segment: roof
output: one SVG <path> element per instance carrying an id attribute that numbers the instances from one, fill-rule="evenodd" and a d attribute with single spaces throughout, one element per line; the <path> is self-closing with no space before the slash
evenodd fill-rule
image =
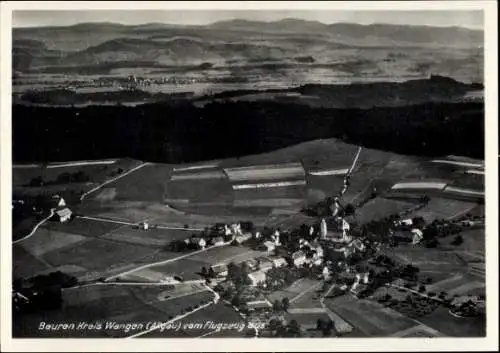
<path id="1" fill-rule="evenodd" d="M 59 217 L 61 217 L 70 216 L 72 213 L 70 209 L 68 208 L 62 208 L 64 209 L 57 210 L 56 213 Z"/>
<path id="2" fill-rule="evenodd" d="M 265 272 L 261 271 L 256 271 L 249 274 L 247 275 L 256 281 L 258 282 L 265 281 L 266 277 L 266 276 Z"/>
<path id="3" fill-rule="evenodd" d="M 254 309 L 257 308 L 267 308 L 271 307 L 271 304 L 266 300 L 255 300 L 257 301 L 253 301 L 247 302 L 247 306 Z"/>
<path id="4" fill-rule="evenodd" d="M 228 270 L 227 266 L 224 264 L 219 264 L 221 265 L 216 265 L 212 266 L 212 270 L 217 273 L 224 272 Z"/>
<path id="5" fill-rule="evenodd" d="M 292 254 L 292 259 L 296 259 L 300 257 L 305 256 L 304 252 L 300 250 Z"/>
<path id="6" fill-rule="evenodd" d="M 264 246 L 269 247 L 275 247 L 275 243 L 271 241 L 265 241 L 263 244 Z"/>

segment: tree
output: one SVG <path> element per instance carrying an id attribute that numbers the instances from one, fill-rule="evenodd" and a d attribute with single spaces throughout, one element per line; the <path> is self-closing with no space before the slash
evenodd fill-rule
<path id="1" fill-rule="evenodd" d="M 282 305 L 283 310 L 286 311 L 288 310 L 290 303 L 289 299 L 286 297 L 284 298 L 283 298 L 281 303 Z"/>
<path id="2" fill-rule="evenodd" d="M 208 272 L 206 268 L 206 267 L 203 266 L 201 270 L 202 277 L 203 276 L 207 276 Z"/>
<path id="3" fill-rule="evenodd" d="M 463 242 L 463 237 L 461 235 L 457 235 L 451 243 L 453 245 L 457 246 L 462 244 Z"/>
<path id="4" fill-rule="evenodd" d="M 344 208 L 344 212 L 345 216 L 349 216 L 354 214 L 356 210 L 354 206 L 355 205 L 349 204 Z"/>
<path id="5" fill-rule="evenodd" d="M 300 327 L 298 323 L 294 318 L 293 320 L 291 320 L 288 326 L 288 329 L 291 335 L 294 337 L 300 336 Z"/>
<path id="6" fill-rule="evenodd" d="M 44 184 L 44 182 L 41 176 L 38 176 L 30 180 L 29 186 L 33 187 L 37 187 L 45 185 Z"/>
<path id="7" fill-rule="evenodd" d="M 231 304 L 236 307 L 239 307 L 241 305 L 241 301 L 238 295 L 235 295 L 231 301 Z"/>
<path id="8" fill-rule="evenodd" d="M 424 285 L 420 285 L 418 289 L 418 292 L 423 293 L 426 291 L 426 286 Z"/>
<path id="9" fill-rule="evenodd" d="M 326 325 L 324 321 L 320 318 L 318 318 L 317 321 L 316 329 L 319 330 L 323 330 L 323 329 Z"/>
<path id="10" fill-rule="evenodd" d="M 282 311 L 283 309 L 282 303 L 278 300 L 275 300 L 273 303 L 273 311 L 278 312 Z"/>

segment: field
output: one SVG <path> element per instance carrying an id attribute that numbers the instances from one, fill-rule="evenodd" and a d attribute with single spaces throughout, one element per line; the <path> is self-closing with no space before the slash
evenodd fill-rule
<path id="1" fill-rule="evenodd" d="M 199 337 L 215 330 L 210 328 L 211 323 L 215 324 L 222 323 L 234 323 L 243 327 L 247 327 L 243 319 L 229 306 L 221 302 L 218 303 L 210 306 L 194 313 L 181 320 L 183 326 L 177 331 L 167 329 L 162 332 L 157 330 L 139 337 L 150 338 L 192 338 Z M 244 337 L 245 330 L 241 331 L 241 332 L 236 329 L 231 329 L 229 330 L 223 330 L 216 334 L 207 335 L 207 338 L 214 337 Z M 203 324 L 202 328 L 193 327 L 194 324 Z"/>
<path id="2" fill-rule="evenodd" d="M 411 208 L 416 205 L 414 203 L 398 200 L 388 199 L 377 197 L 378 198 L 369 201 L 360 208 L 356 210 L 356 218 L 358 222 L 362 224 L 370 221 L 375 220 L 381 219 L 390 215 L 398 213 L 407 210 Z"/>
<path id="3" fill-rule="evenodd" d="M 458 295 L 465 295 L 479 291 L 481 291 L 481 289 L 484 294 L 485 281 L 479 281 L 473 277 L 462 273 L 457 273 L 444 280 L 437 282 L 427 286 L 427 291 L 432 292 L 439 293 L 443 291 L 447 293 L 451 296 Z"/>
<path id="4" fill-rule="evenodd" d="M 243 246 L 226 246 L 218 248 L 214 248 L 202 253 L 196 254 L 188 258 L 191 260 L 205 262 L 213 265 L 217 264 L 233 262 L 238 263 L 254 258 L 259 257 L 266 255 L 266 252 L 260 251 L 255 251 Z"/>
<path id="5" fill-rule="evenodd" d="M 172 167 L 170 165 L 162 164 L 149 164 L 113 182 L 108 184 L 107 188 L 114 188 L 116 194 L 114 198 L 115 201 L 127 201 L 125 200 L 141 201 L 162 202 L 165 184 L 168 179 Z M 92 195 L 99 200 L 99 191 Z M 104 188 L 102 192 L 106 192 Z"/>
<path id="6" fill-rule="evenodd" d="M 122 277 L 126 280 L 133 275 L 134 278 L 139 277 L 151 280 L 152 273 L 158 273 L 164 276 L 175 276 L 173 275 L 181 276 L 185 280 L 201 280 L 202 278 L 199 274 L 201 271 L 202 267 L 209 267 L 209 263 L 188 259 L 190 258 L 186 258 L 177 261 L 159 265 L 153 266 L 145 270 L 141 270 Z"/>
<path id="7" fill-rule="evenodd" d="M 20 245 L 34 256 L 42 256 L 48 253 L 53 252 L 63 251 L 68 248 L 81 245 L 90 239 L 80 235 L 50 230 L 40 228 L 36 231 L 35 235 L 23 241 Z"/>
<path id="8" fill-rule="evenodd" d="M 53 222 L 46 223 L 41 227 L 50 231 L 54 231 L 63 232 L 81 235 L 89 237 L 99 237 L 111 232 L 115 231 L 124 225 L 119 224 L 79 218 L 76 218 L 67 223 Z"/>
<path id="9" fill-rule="evenodd" d="M 419 318 L 419 321 L 439 331 L 446 336 L 457 337 L 484 337 L 486 333 L 486 322 L 479 317 L 475 318 L 458 318 L 450 315 L 447 309 L 440 307 L 428 315 Z"/>
<path id="10" fill-rule="evenodd" d="M 285 164 L 256 165 L 236 168 L 225 168 L 224 171 L 227 175 L 231 183 L 240 183 L 257 180 L 261 181 L 268 180 L 282 181 L 283 180 L 299 180 L 304 178 L 305 172 L 301 163 L 289 163 Z"/>
<path id="11" fill-rule="evenodd" d="M 132 245 L 101 239 L 91 239 L 73 247 L 49 252 L 43 255 L 43 259 L 53 266 L 72 265 L 81 266 L 93 271 L 101 271 L 105 272 L 112 267 L 127 264 L 132 264 L 138 262 L 154 252 L 151 248 L 136 245 Z"/>
<path id="12" fill-rule="evenodd" d="M 147 231 L 126 226 L 101 237 L 105 239 L 126 243 L 142 245 L 144 246 L 161 247 L 165 246 L 175 240 L 183 240 L 191 236 L 192 232 L 181 230 L 151 229 Z"/>
<path id="13" fill-rule="evenodd" d="M 450 245 L 450 249 L 451 248 L 458 254 L 467 261 L 473 262 L 477 261 L 484 262 L 485 258 L 485 243 L 486 239 L 485 232 L 484 228 L 482 229 L 477 229 L 467 230 L 460 233 L 463 239 L 463 243 L 459 245 Z"/>
<path id="14" fill-rule="evenodd" d="M 445 198 L 432 197 L 429 203 L 423 208 L 414 212 L 409 215 L 411 217 L 422 217 L 429 223 L 436 219 L 447 219 L 456 217 L 461 215 L 465 215 L 468 211 L 473 209 L 478 204 L 471 202 L 463 201 Z"/>
<path id="15" fill-rule="evenodd" d="M 23 337 L 125 337 L 146 329 L 147 323 L 152 321 L 163 322 L 169 318 L 179 314 L 183 310 L 213 298 L 212 294 L 208 292 L 202 292 L 175 299 L 164 301 L 153 300 L 147 301 L 145 293 L 158 290 L 150 287 L 131 287 L 107 285 L 98 285 L 88 287 L 65 290 L 63 294 L 63 308 L 47 312 L 43 314 L 30 314 L 15 323 L 15 336 Z M 76 328 L 63 331 L 49 332 L 38 331 L 41 320 L 47 323 L 56 323 L 60 322 L 75 323 Z M 99 322 L 103 325 L 100 329 L 78 329 L 78 323 L 85 322 L 92 324 Z M 133 323 L 137 324 L 136 330 L 125 327 L 106 328 L 107 323 L 129 324 Z"/>
<path id="16" fill-rule="evenodd" d="M 34 256 L 22 247 L 18 245 L 13 245 L 12 250 L 13 261 L 12 266 L 13 277 L 18 278 L 32 277 L 39 273 L 51 268 L 50 264 L 47 263 L 41 259 Z"/>
<path id="17" fill-rule="evenodd" d="M 317 324 L 317 320 L 321 319 L 325 322 L 329 320 L 329 316 L 325 313 L 310 313 L 306 314 L 285 314 L 285 318 L 288 322 L 292 320 L 296 320 L 301 327 L 302 330 L 307 331 L 312 331 L 316 330 Z M 335 337 L 334 333 L 332 333 L 331 337 Z"/>
<path id="18" fill-rule="evenodd" d="M 415 325 L 414 321 L 392 310 L 385 308 L 378 304 L 367 300 L 358 300 L 350 295 L 343 296 L 325 300 L 325 304 L 332 310 L 342 317 L 342 318 L 368 336 L 375 337 L 387 336 L 392 334 L 409 328 Z"/>

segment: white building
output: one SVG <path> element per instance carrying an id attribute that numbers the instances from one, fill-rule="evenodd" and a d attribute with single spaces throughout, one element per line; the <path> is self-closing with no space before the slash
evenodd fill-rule
<path id="1" fill-rule="evenodd" d="M 320 225 L 320 235 L 322 239 L 326 238 L 327 234 L 327 224 L 325 219 L 322 219 Z"/>
<path id="2" fill-rule="evenodd" d="M 214 246 L 220 246 L 224 245 L 224 239 L 221 237 L 214 237 L 212 241 Z"/>
<path id="3" fill-rule="evenodd" d="M 72 212 L 69 208 L 65 207 L 65 208 L 60 209 L 55 212 L 55 219 L 62 223 L 67 221 L 70 220 L 72 213 Z"/>
<path id="4" fill-rule="evenodd" d="M 322 271 L 322 275 L 325 280 L 329 279 L 330 277 L 330 272 L 327 266 L 325 266 Z"/>
<path id="5" fill-rule="evenodd" d="M 274 266 L 280 268 L 278 267 L 283 267 L 287 266 L 288 263 L 286 259 L 282 257 L 277 257 L 279 258 L 274 258 L 270 260 L 272 261 Z"/>
<path id="6" fill-rule="evenodd" d="M 307 260 L 306 259 L 305 253 L 302 251 L 300 250 L 292 254 L 292 260 L 294 265 L 297 266 L 301 266 L 305 264 Z"/>
<path id="7" fill-rule="evenodd" d="M 266 275 L 264 271 L 258 270 L 260 271 L 251 272 L 253 273 L 248 274 L 248 278 L 250 279 L 252 287 L 253 286 L 257 286 L 257 285 L 265 283 L 266 279 Z"/>
<path id="8" fill-rule="evenodd" d="M 420 229 L 414 228 L 416 229 L 412 229 L 411 233 L 413 234 L 412 244 L 419 244 L 423 239 L 423 233 Z"/>
<path id="9" fill-rule="evenodd" d="M 203 238 L 195 237 L 189 238 L 189 243 L 193 244 L 200 248 L 201 249 L 205 249 L 206 245 L 206 240 Z"/>
<path id="10" fill-rule="evenodd" d="M 244 233 L 244 234 L 236 236 L 235 239 L 235 241 L 239 244 L 240 244 L 250 239 L 251 239 L 252 236 L 251 233 Z"/>
<path id="11" fill-rule="evenodd" d="M 215 265 L 211 267 L 211 268 L 216 275 L 216 277 L 223 278 L 227 277 L 228 275 L 228 269 L 226 265 L 224 264 L 218 264 L 220 265 Z"/>
<path id="12" fill-rule="evenodd" d="M 265 248 L 268 253 L 270 253 L 274 251 L 276 247 L 275 242 L 271 241 L 267 241 L 263 243 L 263 247 Z"/>

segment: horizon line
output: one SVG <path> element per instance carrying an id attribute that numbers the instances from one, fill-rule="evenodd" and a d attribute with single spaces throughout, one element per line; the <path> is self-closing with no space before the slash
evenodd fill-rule
<path id="1" fill-rule="evenodd" d="M 484 32 L 484 26 L 449 25 L 442 26 L 436 25 L 399 24 L 384 22 L 361 23 L 352 21 L 342 21 L 327 23 L 317 20 L 308 20 L 291 17 L 278 20 L 264 21 L 266 20 L 250 20 L 241 18 L 237 18 L 226 20 L 222 20 L 201 24 L 182 24 L 156 21 L 133 24 L 127 24 L 115 21 L 86 21 L 63 25 L 44 25 L 34 26 L 12 25 L 12 29 L 16 29 L 23 28 L 21 29 L 52 28 L 61 28 L 70 27 L 87 24 L 104 24 L 119 25 L 125 27 L 130 27 L 150 25 L 155 24 L 182 27 L 205 27 L 220 23 L 226 23 L 239 20 L 244 22 L 263 23 L 271 24 L 272 23 L 276 23 L 288 20 L 293 20 L 312 23 L 316 23 L 328 26 L 338 24 L 352 24 L 366 27 L 370 26 L 379 25 L 407 27 L 448 28 L 457 28 Z"/>

